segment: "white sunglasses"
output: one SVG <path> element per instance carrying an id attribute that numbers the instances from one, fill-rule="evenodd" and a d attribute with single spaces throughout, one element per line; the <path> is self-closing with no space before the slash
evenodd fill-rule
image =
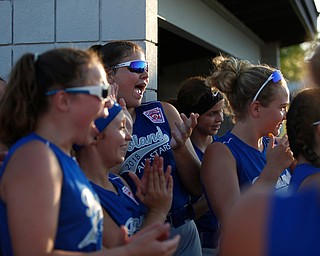
<path id="1" fill-rule="evenodd" d="M 46 92 L 46 96 L 54 95 L 60 91 L 64 91 L 68 93 L 76 93 L 92 95 L 97 97 L 101 100 L 102 100 L 106 99 L 109 94 L 109 85 L 103 84 L 100 84 L 96 85 L 91 85 L 76 87 L 71 87 L 62 89 L 58 89 L 49 91 Z"/>
<path id="2" fill-rule="evenodd" d="M 280 70 L 276 70 L 272 72 L 272 73 L 267 79 L 261 86 L 260 88 L 255 95 L 252 101 L 252 102 L 256 101 L 260 93 L 263 89 L 268 83 L 268 82 L 272 80 L 273 83 L 276 83 L 282 80 L 282 75 Z"/>

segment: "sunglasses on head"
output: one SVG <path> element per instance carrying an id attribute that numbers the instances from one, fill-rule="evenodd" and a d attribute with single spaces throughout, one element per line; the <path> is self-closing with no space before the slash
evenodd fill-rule
<path id="1" fill-rule="evenodd" d="M 60 91 L 64 91 L 68 93 L 82 94 L 86 94 L 98 97 L 101 100 L 103 100 L 107 98 L 109 93 L 109 85 L 103 84 L 99 84 L 97 85 L 87 86 L 73 87 L 61 89 L 54 90 L 48 91 L 46 92 L 46 96 L 54 95 Z"/>
<path id="2" fill-rule="evenodd" d="M 252 101 L 256 101 L 260 93 L 263 89 L 268 83 L 268 82 L 272 80 L 273 83 L 277 83 L 277 82 L 281 81 L 282 77 L 281 71 L 279 70 L 275 70 L 267 79 L 262 85 L 255 95 Z"/>
<path id="3" fill-rule="evenodd" d="M 131 61 L 120 63 L 110 68 L 112 69 L 116 69 L 122 67 L 127 67 L 130 72 L 139 73 L 143 73 L 148 71 L 148 63 L 146 61 L 138 60 L 135 60 Z"/>

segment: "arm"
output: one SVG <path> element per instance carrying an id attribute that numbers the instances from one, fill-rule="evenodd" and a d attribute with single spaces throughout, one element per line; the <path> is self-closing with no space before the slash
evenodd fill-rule
<path id="1" fill-rule="evenodd" d="M 117 248 L 107 249 L 104 248 L 100 251 L 89 253 L 54 250 L 54 244 L 58 220 L 60 198 L 60 194 L 62 183 L 62 172 L 56 158 L 49 148 L 42 143 L 38 142 L 31 142 L 20 149 L 12 156 L 0 181 L 0 196 L 7 206 L 8 214 L 8 223 L 11 236 L 14 255 L 60 255 L 79 256 L 84 255 L 101 256 L 105 255 L 112 256 L 126 256 L 137 255 L 141 256 L 154 255 L 158 256 L 163 255 L 169 256 L 173 254 L 177 248 L 179 241 L 179 236 L 169 239 L 169 231 L 170 227 L 167 225 L 156 223 L 143 231 L 138 235 L 131 238 L 122 239 L 122 243 Z M 124 236 L 124 230 L 120 235 Z"/>
<path id="2" fill-rule="evenodd" d="M 172 133 L 172 138 L 170 142 L 176 164 L 178 170 L 183 184 L 188 191 L 192 195 L 198 196 L 202 195 L 202 189 L 200 179 L 200 170 L 201 164 L 195 152 L 191 142 L 190 137 L 191 133 L 197 122 L 198 115 L 191 114 L 189 119 L 183 114 L 179 115 L 178 111 L 170 104 L 162 102 L 163 109 L 170 125 Z"/>
<path id="3" fill-rule="evenodd" d="M 208 202 L 212 208 L 218 219 L 222 224 L 225 217 L 229 212 L 233 205 L 236 200 L 240 198 L 241 194 L 239 185 L 235 159 L 230 151 L 227 146 L 219 142 L 216 142 L 211 144 L 207 147 L 202 160 L 201 176 L 204 187 L 208 198 Z"/>
<path id="4" fill-rule="evenodd" d="M 277 145 L 275 147 L 275 139 L 273 135 L 269 133 L 270 142 L 269 140 L 267 151 L 266 160 L 266 164 L 259 177 L 255 183 L 251 187 L 251 189 L 255 189 L 255 187 L 259 187 L 261 183 L 264 186 L 268 186 L 273 189 L 281 173 L 287 168 L 291 166 L 294 162 L 293 154 L 290 149 L 288 139 L 286 135 L 285 135 L 279 140 Z"/>
<path id="5" fill-rule="evenodd" d="M 235 205 L 226 219 L 225 225 L 220 244 L 220 256 L 231 256 L 244 255 L 248 256 L 265 255 L 266 249 L 267 225 L 267 219 L 269 203 L 269 198 L 268 193 L 261 193 L 249 194 L 243 196 Z"/>
<path id="6" fill-rule="evenodd" d="M 60 198 L 60 192 L 62 184 L 62 174 L 58 163 L 54 155 L 49 148 L 42 143 L 38 142 L 31 142 L 19 149 L 11 158 L 1 181 L 1 197 L 5 202 L 7 207 L 9 231 L 11 235 L 13 249 L 15 255 L 48 255 L 53 252 L 55 236 L 57 227 Z"/>
<path id="7" fill-rule="evenodd" d="M 117 223 L 113 220 L 105 209 L 103 209 L 103 246 L 109 249 L 112 248 L 116 248 L 114 247 L 120 246 L 119 241 L 122 235 L 122 232 L 120 228 Z"/>
<path id="8" fill-rule="evenodd" d="M 195 214 L 195 220 L 199 219 L 201 217 L 207 212 L 208 212 L 209 208 L 208 203 L 204 195 L 203 195 L 200 199 L 191 206 L 193 207 Z"/>

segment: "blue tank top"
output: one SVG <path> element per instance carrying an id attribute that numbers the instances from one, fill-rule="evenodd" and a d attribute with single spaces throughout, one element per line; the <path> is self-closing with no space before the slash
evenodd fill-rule
<path id="1" fill-rule="evenodd" d="M 83 251 L 85 252 L 101 250 L 102 246 L 103 213 L 97 196 L 91 187 L 89 182 L 74 159 L 63 152 L 56 146 L 37 135 L 33 133 L 16 142 L 10 149 L 0 171 L 0 180 L 12 155 L 23 145 L 31 141 L 37 140 L 46 144 L 54 153 L 60 164 L 63 175 L 63 182 L 61 190 L 60 207 L 59 211 L 57 233 L 54 248 L 69 251 Z M 7 213 L 6 204 L 0 199 L 0 235 L 2 255 L 13 255 L 10 237 L 9 235 Z"/>
<path id="2" fill-rule="evenodd" d="M 196 145 L 192 143 L 194 149 L 200 161 L 202 161 L 202 159 L 204 154 L 205 153 L 201 151 Z"/>
<path id="3" fill-rule="evenodd" d="M 268 137 L 263 137 L 262 141 L 264 148 L 262 152 L 250 146 L 229 131 L 225 135 L 217 139 L 217 142 L 221 142 L 227 146 L 233 155 L 236 161 L 237 167 L 237 171 L 239 182 L 240 188 L 244 188 L 242 187 L 253 184 L 259 176 L 266 164 L 266 151 L 269 139 Z M 285 192 L 288 188 L 290 182 L 291 176 L 289 169 L 285 169 L 279 178 L 275 186 L 275 190 Z"/>
<path id="4" fill-rule="evenodd" d="M 116 174 L 109 173 L 109 181 L 113 184 L 117 191 L 117 194 L 91 182 L 92 185 L 99 197 L 102 206 L 113 220 L 119 227 L 123 225 L 127 227 L 128 231 L 128 235 L 131 236 L 139 231 L 144 221 L 144 217 L 146 210 L 144 206 L 135 199 L 133 194 L 131 191 L 122 181 Z"/>
<path id="5" fill-rule="evenodd" d="M 312 256 L 320 255 L 320 248 L 319 244 L 320 232 L 320 218 L 319 189 L 309 189 L 300 193 L 295 193 L 288 197 L 276 195 L 271 199 L 270 208 L 267 221 L 267 241 L 266 243 L 267 255 L 274 256 L 278 255 L 280 256 L 284 255 L 297 256 L 305 255 Z"/>
<path id="6" fill-rule="evenodd" d="M 291 181 L 289 187 L 290 191 L 297 191 L 299 188 L 302 182 L 309 176 L 313 174 L 318 173 L 320 172 L 320 168 L 317 168 L 310 164 L 304 163 L 306 164 L 299 164 L 296 166 L 292 175 Z"/>
<path id="7" fill-rule="evenodd" d="M 202 161 L 204 155 L 204 151 L 203 153 L 193 142 L 192 144 L 194 149 L 200 161 Z M 216 141 L 218 137 L 219 136 L 212 136 L 212 143 Z"/>
<path id="8" fill-rule="evenodd" d="M 135 185 L 128 174 L 128 172 L 135 172 L 139 178 L 142 176 L 144 168 L 145 160 L 148 158 L 152 160 L 156 154 L 164 158 L 164 171 L 170 164 L 172 168 L 171 174 L 173 178 L 173 199 L 171 209 L 172 210 L 176 209 L 186 204 L 190 201 L 189 196 L 186 190 L 183 186 L 175 163 L 173 153 L 170 146 L 171 130 L 167 119 L 164 114 L 162 106 L 160 102 L 156 101 L 155 102 L 143 103 L 142 105 L 135 109 L 136 115 L 136 119 L 133 125 L 133 132 L 132 139 L 129 143 L 126 158 L 120 170 L 120 175 L 127 181 L 134 194 L 136 191 Z"/>

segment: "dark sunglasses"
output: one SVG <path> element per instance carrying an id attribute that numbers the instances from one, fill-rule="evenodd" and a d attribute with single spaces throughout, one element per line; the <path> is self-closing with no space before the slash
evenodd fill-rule
<path id="1" fill-rule="evenodd" d="M 252 101 L 252 102 L 257 100 L 258 97 L 263 88 L 268 84 L 268 82 L 272 80 L 273 83 L 276 83 L 282 80 L 282 74 L 280 70 L 275 70 L 267 79 L 261 86 L 260 88 L 255 95 Z"/>
<path id="2" fill-rule="evenodd" d="M 148 72 L 148 63 L 146 61 L 138 60 L 134 60 L 132 61 L 131 61 L 120 63 L 112 67 L 111 68 L 111 69 L 115 69 L 123 67 L 127 67 L 130 72 L 139 73 L 139 74 L 141 73 Z"/>
<path id="3" fill-rule="evenodd" d="M 62 90 L 68 93 L 76 93 L 92 95 L 97 97 L 101 100 L 107 99 L 109 91 L 109 86 L 105 84 L 99 84 L 97 85 L 87 86 L 73 87 L 62 89 L 60 89 L 48 91 L 46 93 L 47 96 L 53 95 Z"/>

